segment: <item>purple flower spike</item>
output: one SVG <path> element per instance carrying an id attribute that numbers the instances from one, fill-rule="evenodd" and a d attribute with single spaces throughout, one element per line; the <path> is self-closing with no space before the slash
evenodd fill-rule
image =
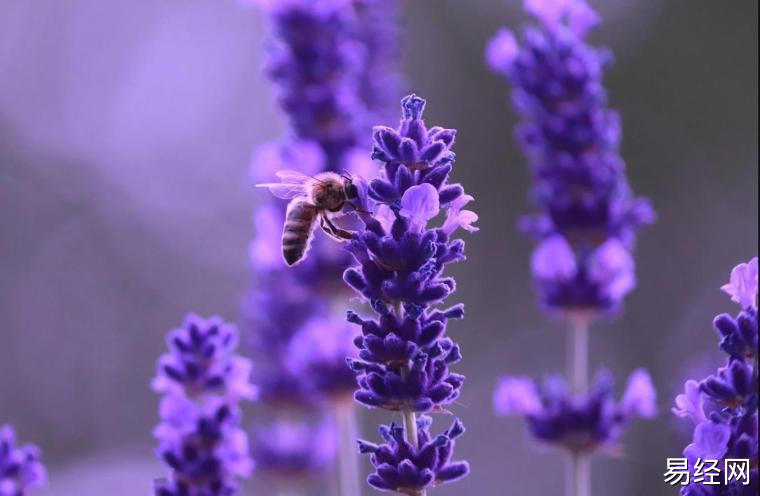
<path id="1" fill-rule="evenodd" d="M 457 289 L 454 279 L 443 275 L 446 265 L 464 260 L 464 241 L 452 238 L 458 227 L 475 232 L 476 213 L 462 208 L 474 198 L 465 194 L 461 185 L 447 183 L 454 161 L 453 146 L 455 131 L 438 127 L 427 129 L 421 118 L 426 101 L 412 94 L 402 100 L 402 119 L 399 128 L 375 127 L 373 135 L 374 145 L 373 158 L 382 162 L 380 175 L 366 188 L 363 178 L 357 178 L 361 225 L 345 247 L 357 263 L 344 271 L 343 279 L 374 311 L 375 317 L 363 317 L 352 311 L 347 312 L 347 320 L 362 330 L 353 342 L 359 349 L 358 357 L 347 360 L 359 386 L 353 397 L 364 406 L 402 412 L 407 426 L 413 426 L 416 413 L 442 411 L 459 396 L 464 377 L 448 369 L 463 358 L 458 345 L 445 336 L 448 320 L 463 318 L 462 304 L 443 309 L 437 307 Z M 453 443 L 439 436 L 440 447 L 433 447 L 425 426 L 419 438 L 403 440 L 404 432 L 393 425 L 394 436 L 388 437 L 389 448 L 378 447 L 376 472 L 368 481 L 375 487 L 416 495 L 424 488 L 463 477 L 467 472 L 466 464 L 447 464 Z M 438 227 L 430 225 L 443 208 L 446 212 L 445 221 Z M 407 446 L 420 450 L 418 459 L 407 459 Z M 445 459 L 436 459 L 438 448 L 447 454 Z M 391 458 L 379 458 L 388 449 Z M 457 423 L 454 432 L 461 433 L 461 424 Z M 363 451 L 374 453 L 365 443 Z"/>
<path id="2" fill-rule="evenodd" d="M 758 379 L 756 358 L 758 338 L 757 315 L 757 257 L 749 262 L 737 265 L 732 271 L 729 283 L 721 287 L 741 309 L 736 319 L 727 314 L 718 315 L 712 323 L 721 338 L 719 348 L 728 355 L 727 363 L 716 372 L 699 382 L 692 380 L 687 381 L 684 394 L 676 396 L 673 412 L 680 417 L 689 417 L 695 424 L 692 442 L 683 450 L 683 455 L 693 463 L 699 458 L 719 461 L 721 467 L 725 459 L 750 459 L 750 472 L 747 480 L 733 481 L 728 485 L 710 486 L 693 483 L 681 489 L 681 496 L 748 496 L 756 494 L 760 484 L 758 447 Z"/>
<path id="3" fill-rule="evenodd" d="M 0 430 L 0 496 L 21 496 L 31 494 L 34 490 L 47 485 L 47 472 L 41 461 L 41 451 L 33 444 L 19 445 L 17 441 L 14 429 L 9 425 L 1 425 Z"/>
<path id="4" fill-rule="evenodd" d="M 469 472 L 469 464 L 463 461 L 451 462 L 454 445 L 454 439 L 464 433 L 464 427 L 457 419 L 445 433 L 433 438 L 429 431 L 432 421 L 429 417 L 422 416 L 417 419 L 417 448 L 405 439 L 404 428 L 393 423 L 380 427 L 380 434 L 386 440 L 384 444 L 378 445 L 364 441 L 359 441 L 359 449 L 361 453 L 370 454 L 370 459 L 376 471 L 367 478 L 368 484 L 381 491 L 393 491 L 411 496 L 417 496 L 427 489 L 445 483 L 456 481 L 466 476 Z"/>
<path id="5" fill-rule="evenodd" d="M 585 40 L 585 35 L 600 19 L 585 0 L 526 0 L 525 9 L 539 21 L 539 25 L 526 27 L 520 44 L 511 30 L 501 29 L 487 47 L 486 58 L 492 69 L 506 77 L 512 85 L 512 100 L 523 121 L 517 130 L 518 141 L 530 163 L 534 178 L 533 199 L 540 212 L 521 221 L 522 228 L 537 237 L 540 244 L 534 256 L 533 269 L 542 303 L 550 309 L 599 313 L 609 313 L 618 309 L 625 295 L 635 287 L 634 263 L 631 255 L 636 229 L 654 221 L 655 214 L 647 199 L 634 196 L 627 182 L 624 161 L 619 155 L 620 125 L 618 113 L 607 108 L 607 96 L 602 82 L 603 72 L 609 58 L 608 52 L 590 47 Z"/>
<path id="6" fill-rule="evenodd" d="M 607 371 L 599 371 L 588 393 L 582 396 L 572 396 L 562 376 L 549 376 L 538 387 L 527 377 L 506 377 L 501 380 L 494 394 L 494 405 L 496 413 L 502 415 L 519 415 L 525 418 L 534 437 L 544 442 L 561 446 L 574 452 L 590 452 L 601 448 L 608 451 L 615 451 L 622 432 L 634 417 L 650 418 L 655 415 L 655 392 L 648 374 L 642 370 L 636 370 L 630 377 L 622 400 L 616 401 L 613 396 L 612 377 Z"/>
<path id="7" fill-rule="evenodd" d="M 252 366 L 249 361 L 234 354 L 238 338 L 237 329 L 218 317 L 204 319 L 192 314 L 187 316 L 183 327 L 170 331 L 167 340 L 170 351 L 159 359 L 158 374 L 152 384 L 155 391 L 165 394 L 160 403 L 160 422 L 153 431 L 158 442 L 157 455 L 173 470 L 171 479 L 156 482 L 155 490 L 156 496 L 234 496 L 239 494 L 237 480 L 250 474 L 253 465 L 248 453 L 247 434 L 239 427 L 241 414 L 238 405 L 240 399 L 253 400 L 257 394 L 257 389 L 247 381 Z"/>
<path id="8" fill-rule="evenodd" d="M 398 83 L 392 69 L 398 45 L 392 25 L 396 8 L 396 2 L 377 2 L 373 0 L 289 0 L 266 2 L 264 6 L 272 22 L 278 43 L 271 45 L 267 66 L 268 74 L 279 90 L 279 103 L 289 118 L 297 137 L 315 141 L 324 152 L 331 169 L 336 169 L 347 152 L 363 142 L 362 133 L 379 109 L 387 108 Z"/>
<path id="9" fill-rule="evenodd" d="M 344 280 L 370 304 L 377 316 L 369 319 L 349 311 L 348 320 L 361 328 L 362 334 L 354 340 L 359 350 L 359 358 L 349 360 L 349 366 L 356 373 L 359 389 L 354 396 L 357 402 L 368 407 L 403 412 L 410 426 L 415 413 L 443 410 L 459 396 L 464 376 L 451 372 L 448 368 L 462 359 L 459 346 L 445 335 L 448 320 L 463 318 L 463 308 L 460 304 L 443 310 L 434 308 L 454 292 L 456 285 L 453 279 L 442 275 L 446 266 L 464 259 L 464 241 L 452 237 L 458 227 L 474 233 L 477 214 L 462 208 L 474 198 L 465 194 L 461 185 L 447 183 L 454 161 L 453 144 L 456 131 L 437 127 L 427 129 L 422 119 L 426 101 L 415 94 L 402 99 L 402 120 L 398 129 L 376 127 L 373 134 L 374 146 L 373 157 L 382 162 L 381 175 L 370 183 L 365 202 L 374 215 L 363 215 L 364 227 L 347 246 L 357 264 L 344 272 Z M 392 425 L 382 431 L 389 444 L 378 447 L 364 442 L 360 445 L 363 452 L 370 453 L 377 472 L 367 480 L 373 487 L 415 495 L 426 488 L 463 477 L 469 472 L 466 462 L 449 464 L 454 437 L 464 431 L 458 421 L 446 435 L 430 440 L 428 418 L 420 417 L 418 439 L 404 439 L 404 429 Z M 447 212 L 442 227 L 428 226 L 442 208 Z"/>

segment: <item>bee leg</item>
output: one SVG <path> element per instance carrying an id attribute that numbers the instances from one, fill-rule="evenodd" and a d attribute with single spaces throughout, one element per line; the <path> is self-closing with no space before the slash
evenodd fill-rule
<path id="1" fill-rule="evenodd" d="M 331 227 L 326 223 L 326 219 L 324 216 L 320 216 L 319 223 L 320 221 L 320 226 L 325 233 L 335 239 L 342 241 L 337 235 Z"/>
<path id="2" fill-rule="evenodd" d="M 338 228 L 327 216 L 322 215 L 320 218 L 320 225 L 324 232 L 340 242 L 353 239 L 353 233 L 343 229 Z"/>

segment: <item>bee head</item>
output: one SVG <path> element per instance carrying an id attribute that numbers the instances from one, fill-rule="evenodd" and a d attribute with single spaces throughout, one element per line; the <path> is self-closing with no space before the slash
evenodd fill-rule
<path id="1" fill-rule="evenodd" d="M 344 189 L 347 200 L 354 200 L 358 198 L 358 190 L 357 186 L 353 182 L 352 177 L 345 172 L 343 176 L 344 182 Z"/>

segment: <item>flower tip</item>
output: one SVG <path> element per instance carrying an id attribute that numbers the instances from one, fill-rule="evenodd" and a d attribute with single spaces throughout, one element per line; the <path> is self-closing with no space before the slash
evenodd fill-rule
<path id="1" fill-rule="evenodd" d="M 405 120 L 416 120 L 420 119 L 424 110 L 427 101 L 413 93 L 401 99 L 402 112 Z"/>

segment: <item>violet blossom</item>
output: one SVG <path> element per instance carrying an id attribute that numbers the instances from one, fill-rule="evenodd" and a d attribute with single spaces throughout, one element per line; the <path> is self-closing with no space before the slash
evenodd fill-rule
<path id="1" fill-rule="evenodd" d="M 565 319 L 570 327 L 569 379 L 554 375 L 537 385 L 527 378 L 503 377 L 494 394 L 494 406 L 497 413 L 523 415 L 534 439 L 564 448 L 569 454 L 568 495 L 583 496 L 591 494 L 590 455 L 597 452 L 617 452 L 623 431 L 634 417 L 654 417 L 656 394 L 648 373 L 642 369 L 632 373 L 622 399 L 615 400 L 611 373 L 599 370 L 592 384 L 588 384 L 588 334 L 591 321 L 599 316 L 619 313 L 625 296 L 636 286 L 635 265 L 632 253 L 637 229 L 654 221 L 655 214 L 648 200 L 634 195 L 626 178 L 624 162 L 619 152 L 621 129 L 619 113 L 608 108 L 602 73 L 612 58 L 608 50 L 593 47 L 585 40 L 588 33 L 601 19 L 585 0 L 525 0 L 524 7 L 536 22 L 522 28 L 520 36 L 503 27 L 486 47 L 486 63 L 511 84 L 513 105 L 521 120 L 514 134 L 529 163 L 534 182 L 531 196 L 537 212 L 520 220 L 520 227 L 538 241 L 531 258 L 531 268 L 541 307 Z"/>
<path id="2" fill-rule="evenodd" d="M 388 444 L 377 446 L 361 441 L 361 452 L 370 453 L 375 472 L 367 480 L 374 488 L 419 495 L 437 484 L 451 482 L 467 475 L 470 466 L 465 462 L 450 462 L 454 438 L 464 431 L 458 420 L 449 431 L 433 439 L 429 432 L 430 421 L 424 417 L 416 419 L 416 413 L 443 412 L 458 396 L 465 377 L 450 370 L 462 357 L 459 346 L 444 334 L 449 320 L 464 318 L 462 304 L 439 309 L 456 288 L 454 279 L 443 274 L 448 264 L 464 260 L 464 241 L 454 237 L 457 226 L 473 232 L 476 215 L 462 206 L 473 198 L 465 195 L 461 185 L 448 182 L 456 154 L 452 150 L 456 131 L 439 127 L 426 128 L 422 118 L 426 100 L 411 94 L 402 100 L 402 119 L 398 129 L 378 125 L 373 132 L 373 158 L 381 162 L 381 175 L 367 183 L 360 183 L 363 225 L 346 246 L 356 263 L 344 272 L 344 281 L 370 305 L 376 316 L 364 318 L 352 311 L 348 311 L 348 320 L 362 329 L 355 341 L 360 358 L 347 360 L 356 374 L 359 388 L 353 397 L 364 406 L 402 412 L 405 420 L 403 427 L 394 425 L 380 430 Z M 430 224 L 443 209 L 446 219 L 440 228 Z"/>
<path id="3" fill-rule="evenodd" d="M 172 330 L 167 337 L 169 352 L 161 356 L 158 363 L 158 373 L 152 383 L 153 390 L 164 395 L 160 404 L 160 422 L 153 431 L 158 442 L 157 455 L 172 471 L 170 479 L 156 481 L 155 492 L 156 496 L 234 496 L 239 494 L 238 479 L 249 476 L 253 465 L 248 452 L 247 434 L 241 428 L 240 400 L 253 400 L 257 395 L 257 388 L 248 382 L 252 364 L 248 360 L 233 353 L 239 341 L 237 329 L 216 316 L 206 320 L 190 313 L 186 318 L 182 327 Z"/>
<path id="4" fill-rule="evenodd" d="M 315 141 L 324 152 L 331 170 L 339 170 L 349 149 L 360 146 L 364 140 L 361 132 L 373 115 L 388 107 L 387 103 L 395 96 L 394 60 L 399 46 L 393 24 L 396 7 L 396 1 L 358 0 L 270 0 L 260 2 L 269 16 L 274 32 L 274 41 L 270 44 L 266 71 L 278 90 L 278 102 L 288 117 L 298 139 Z M 383 91 L 375 91 L 383 81 Z"/>
<path id="5" fill-rule="evenodd" d="M 599 22 L 599 17 L 584 0 L 525 0 L 525 7 L 538 23 L 524 27 L 520 42 L 512 31 L 503 28 L 491 41 L 486 50 L 487 62 L 494 71 L 506 77 L 512 86 L 512 102 L 522 121 L 516 131 L 517 139 L 529 162 L 535 180 L 532 197 L 539 212 L 522 220 L 521 227 L 536 237 L 539 243 L 533 258 L 533 272 L 542 303 L 552 310 L 610 312 L 618 310 L 624 296 L 635 287 L 634 263 L 631 255 L 636 229 L 654 221 L 655 214 L 647 199 L 635 196 L 627 182 L 624 162 L 619 153 L 621 131 L 619 114 L 607 107 L 607 95 L 602 82 L 603 72 L 611 59 L 609 51 L 592 47 L 584 40 L 588 31 Z"/>
<path id="6" fill-rule="evenodd" d="M 451 427 L 438 436 L 433 437 L 429 431 L 433 420 L 428 416 L 420 416 L 417 420 L 417 438 L 415 443 L 411 443 L 405 436 L 404 427 L 394 424 L 380 426 L 379 431 L 385 442 L 379 445 L 365 441 L 359 441 L 359 448 L 362 453 L 369 454 L 373 465 L 377 468 L 377 473 L 369 475 L 368 484 L 379 490 L 394 491 L 412 496 L 417 496 L 421 488 L 431 487 L 462 478 L 469 472 L 469 465 L 465 462 L 452 462 L 451 458 L 455 444 L 454 440 L 464 433 L 464 427 L 459 420 L 455 420 Z"/>
<path id="7" fill-rule="evenodd" d="M 465 377 L 450 370 L 462 357 L 459 346 L 444 334 L 449 320 L 463 318 L 464 312 L 461 304 L 442 309 L 438 308 L 457 288 L 454 279 L 443 274 L 448 264 L 464 260 L 464 241 L 453 237 L 458 227 L 475 232 L 476 213 L 463 208 L 472 198 L 464 193 L 462 186 L 448 181 L 455 157 L 452 149 L 456 131 L 439 127 L 427 128 L 422 119 L 425 100 L 412 94 L 402 99 L 402 119 L 398 129 L 382 126 L 374 127 L 372 157 L 382 163 L 380 174 L 370 182 L 354 177 L 359 195 L 354 211 L 363 222 L 345 248 L 354 258 L 355 264 L 344 271 L 343 279 L 374 311 L 375 317 L 363 317 L 350 309 L 347 320 L 362 329 L 354 342 L 359 350 L 358 358 L 348 358 L 348 364 L 356 375 L 359 388 L 353 396 L 363 406 L 403 412 L 404 427 L 391 426 L 386 437 L 390 444 L 378 447 L 362 441 L 359 446 L 363 452 L 376 454 L 371 459 L 376 470 L 367 480 L 375 488 L 420 496 L 436 484 L 453 481 L 465 476 L 470 471 L 466 462 L 450 463 L 452 431 L 431 443 L 426 419 L 419 426 L 416 413 L 443 412 L 458 396 Z M 445 209 L 445 220 L 439 228 L 429 224 Z M 455 422 L 457 436 L 462 430 L 461 424 Z M 413 456 L 406 451 L 409 446 L 418 452 Z M 445 457 L 436 459 L 437 448 Z"/>
<path id="8" fill-rule="evenodd" d="M 9 425 L 0 425 L 0 496 L 23 496 L 31 494 L 37 489 L 47 485 L 47 474 L 46 469 L 41 460 L 41 453 L 38 447 L 32 444 L 19 445 L 13 427 Z"/>
<path id="9" fill-rule="evenodd" d="M 750 262 L 737 265 L 732 271 L 729 283 L 721 287 L 740 308 L 737 317 L 726 314 L 718 315 L 712 323 L 720 339 L 719 348 L 728 355 L 726 364 L 715 373 L 700 381 L 688 380 L 685 385 L 685 392 L 676 397 L 673 411 L 677 416 L 690 419 L 694 424 L 692 442 L 684 449 L 683 454 L 691 465 L 706 460 L 718 460 L 721 468 L 725 459 L 749 459 L 750 469 L 748 480 L 734 480 L 728 484 L 704 485 L 694 481 L 681 489 L 681 496 L 748 496 L 756 494 L 760 485 L 760 477 L 758 473 L 758 381 L 757 358 L 758 337 L 757 304 L 758 279 L 757 270 L 758 258 L 754 257 Z"/>

